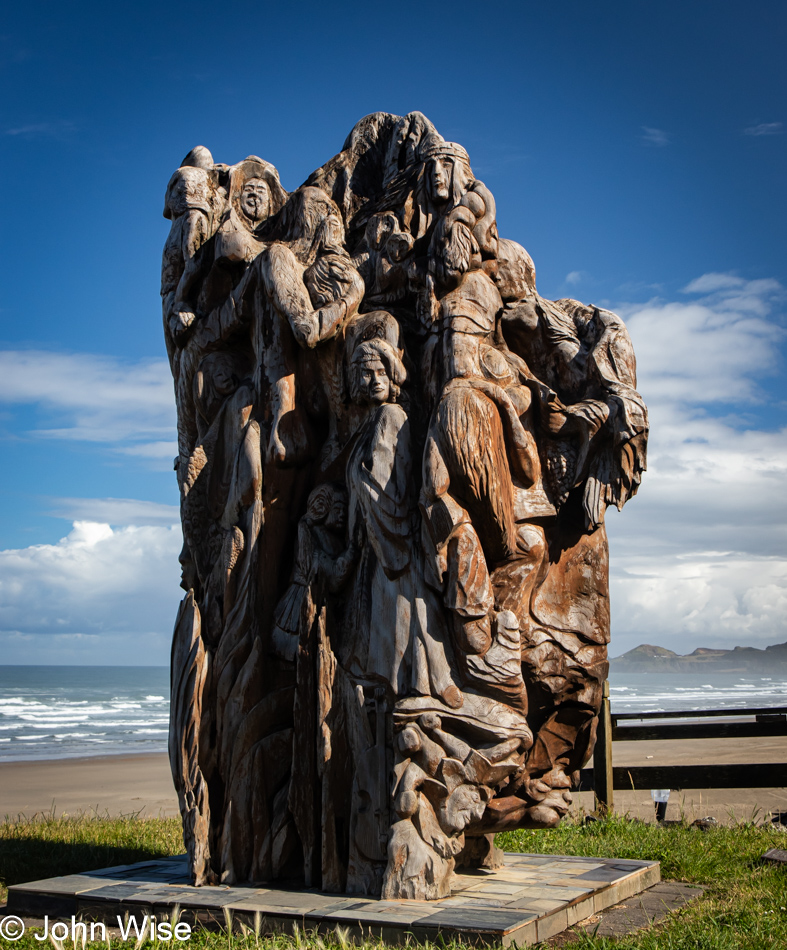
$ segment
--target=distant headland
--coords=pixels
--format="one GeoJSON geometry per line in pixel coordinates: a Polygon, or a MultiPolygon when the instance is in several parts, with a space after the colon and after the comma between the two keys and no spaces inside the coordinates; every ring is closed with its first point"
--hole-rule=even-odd
{"type": "Polygon", "coordinates": [[[699,648],[687,655],[681,655],[662,647],[647,644],[643,644],[609,661],[611,672],[645,673],[649,672],[700,673],[705,671],[720,673],[765,673],[782,670],[787,671],[787,642],[760,649],[736,646],[732,649],[721,649],[699,648]]]}

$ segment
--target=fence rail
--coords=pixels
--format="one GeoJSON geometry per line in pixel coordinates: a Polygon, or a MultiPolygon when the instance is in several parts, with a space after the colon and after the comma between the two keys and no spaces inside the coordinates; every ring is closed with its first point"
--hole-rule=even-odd
{"type": "Polygon", "coordinates": [[[579,790],[594,790],[597,808],[611,811],[614,801],[614,790],[668,788],[673,790],[690,789],[787,787],[787,763],[671,766],[612,766],[612,741],[660,740],[706,738],[737,738],[787,736],[787,707],[611,714],[609,684],[605,682],[592,768],[581,769],[579,790]]]}

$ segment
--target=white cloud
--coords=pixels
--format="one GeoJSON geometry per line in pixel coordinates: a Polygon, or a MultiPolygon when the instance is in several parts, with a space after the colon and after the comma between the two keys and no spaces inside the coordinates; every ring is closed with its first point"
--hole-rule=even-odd
{"type": "MultiPolygon", "coordinates": [[[[613,597],[626,604],[625,624],[637,635],[629,638],[628,647],[643,642],[653,642],[685,654],[700,645],[726,647],[751,645],[760,647],[787,639],[784,632],[783,619],[787,610],[787,560],[778,557],[764,558],[751,554],[744,556],[731,554],[724,558],[715,558],[699,554],[685,559],[668,558],[660,565],[658,574],[652,574],[653,560],[647,557],[629,559],[624,570],[615,574],[612,582],[613,597]]],[[[612,654],[624,653],[626,646],[613,643],[612,654]]]]}
{"type": "Polygon", "coordinates": [[[48,644],[55,643],[57,651],[69,651],[80,662],[96,662],[96,649],[115,660],[153,665],[167,662],[171,632],[180,595],[178,554],[182,543],[179,527],[129,526],[114,530],[107,524],[76,521],[70,533],[54,545],[37,545],[22,549],[0,551],[0,642],[6,663],[18,654],[23,659],[37,656],[51,658],[48,644]],[[146,644],[145,652],[139,652],[142,641],[146,644]]]}
{"type": "MultiPolygon", "coordinates": [[[[642,642],[656,642],[685,654],[700,645],[765,645],[786,640],[784,618],[787,605],[787,495],[787,430],[771,430],[750,420],[767,402],[764,378],[780,371],[784,331],[772,316],[785,295],[774,280],[749,281],[731,274],[705,274],[683,289],[698,299],[676,301],[654,300],[645,305],[623,308],[638,357],[640,388],[651,410],[649,465],[640,493],[620,514],[609,512],[614,656],[642,642]]],[[[128,499],[67,499],[52,500],[56,512],[77,522],[71,533],[57,544],[0,552],[0,649],[5,662],[29,662],[45,642],[46,657],[74,662],[165,662],[180,589],[177,557],[181,543],[176,508],[128,499]]],[[[17,403],[43,400],[73,428],[83,427],[95,435],[125,433],[124,451],[174,456],[169,442],[149,438],[151,430],[173,424],[171,385],[165,363],[124,364],[99,358],[40,354],[21,369],[0,353],[0,399],[17,403]]]]}
{"type": "Polygon", "coordinates": [[[575,285],[581,282],[583,278],[583,272],[579,271],[572,271],[568,273],[564,279],[564,282],[569,285],[575,285]]]}
{"type": "Polygon", "coordinates": [[[0,351],[0,403],[37,405],[49,424],[42,424],[30,434],[42,438],[103,443],[122,446],[125,451],[156,458],[176,455],[172,440],[175,430],[175,408],[172,382],[166,360],[144,360],[133,363],[91,354],[67,354],[39,351],[0,351]],[[162,445],[168,446],[165,454],[162,445]]]}
{"type": "Polygon", "coordinates": [[[728,273],[711,272],[703,275],[690,282],[686,287],[682,289],[682,293],[688,294],[705,293],[710,293],[721,290],[726,290],[743,286],[745,282],[741,277],[728,273]]]}
{"type": "Polygon", "coordinates": [[[663,130],[646,126],[642,126],[642,142],[659,147],[664,147],[668,145],[670,140],[669,134],[663,130]]]}
{"type": "MultiPolygon", "coordinates": [[[[71,533],[56,544],[0,551],[0,654],[5,662],[29,662],[44,647],[47,662],[102,662],[167,663],[171,630],[180,593],[178,555],[181,545],[178,507],[136,499],[51,498],[52,514],[75,522],[71,533]]],[[[0,402],[10,406],[34,405],[37,427],[23,434],[28,438],[92,442],[116,455],[135,456],[170,470],[176,453],[173,385],[167,364],[163,359],[126,362],[108,357],[35,351],[0,351],[0,402]]]]}
{"type": "Polygon", "coordinates": [[[640,389],[651,411],[650,465],[639,494],[619,517],[613,512],[608,520],[611,542],[613,656],[643,642],[658,643],[685,654],[700,645],[764,645],[787,640],[784,621],[787,592],[787,506],[784,486],[787,481],[787,429],[758,428],[749,417],[768,402],[761,382],[781,369],[784,331],[773,319],[773,309],[784,297],[777,281],[747,281],[733,275],[707,274],[688,285],[684,292],[708,294],[696,302],[655,301],[640,307],[624,309],[638,359],[640,389]]]}
{"type": "Polygon", "coordinates": [[[744,134],[752,136],[763,136],[778,135],[784,133],[784,127],[782,122],[772,122],[768,123],[759,123],[744,129],[744,134]]]}
{"type": "Polygon", "coordinates": [[[162,460],[168,463],[173,462],[175,457],[178,453],[177,441],[168,441],[141,443],[120,447],[116,450],[123,454],[158,461],[162,460]]]}
{"type": "Polygon", "coordinates": [[[73,122],[66,120],[57,120],[32,123],[23,126],[5,129],[5,134],[10,136],[26,138],[53,138],[60,139],[71,134],[77,128],[73,122]]]}
{"type": "Polygon", "coordinates": [[[100,498],[54,498],[50,514],[70,521],[91,522],[114,526],[142,525],[155,525],[168,526],[180,524],[179,507],[134,499],[100,498]]]}

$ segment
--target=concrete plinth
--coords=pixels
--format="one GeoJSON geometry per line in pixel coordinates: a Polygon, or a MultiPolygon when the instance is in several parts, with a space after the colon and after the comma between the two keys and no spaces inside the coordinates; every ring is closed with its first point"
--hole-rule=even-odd
{"type": "Polygon", "coordinates": [[[451,897],[432,902],[383,900],[293,887],[209,886],[196,888],[189,884],[185,856],[10,886],[7,913],[22,917],[79,918],[115,924],[126,916],[155,915],[158,920],[171,919],[176,913],[182,921],[210,926],[243,925],[261,934],[298,929],[328,932],[340,927],[348,929],[350,937],[379,936],[391,943],[404,943],[409,933],[411,940],[460,939],[474,942],[525,945],[540,942],[591,916],[660,882],[659,862],[522,854],[506,854],[504,867],[496,871],[464,870],[454,876],[451,897]]]}

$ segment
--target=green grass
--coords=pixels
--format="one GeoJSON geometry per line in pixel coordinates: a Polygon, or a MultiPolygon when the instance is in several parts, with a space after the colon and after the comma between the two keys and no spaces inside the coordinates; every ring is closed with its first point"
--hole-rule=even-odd
{"type": "Polygon", "coordinates": [[[586,825],[568,822],[553,831],[520,831],[498,836],[498,843],[506,850],[661,861],[662,879],[704,885],[707,889],[703,896],[671,916],[661,925],[616,941],[586,935],[575,945],[582,948],[628,950],[787,950],[787,869],[761,863],[761,856],[772,847],[787,848],[787,834],[747,821],[703,831],[686,826],[645,824],[615,815],[586,825]]]}
{"type": "MultiPolygon", "coordinates": [[[[663,879],[701,884],[708,888],[703,896],[667,918],[662,924],[615,941],[584,934],[574,946],[583,950],[709,950],[787,950],[787,869],[760,863],[761,855],[771,847],[787,848],[787,834],[746,822],[701,831],[687,826],[657,826],[615,816],[585,825],[569,820],[553,831],[521,831],[498,836],[498,842],[505,850],[653,860],[661,861],[663,879]]],[[[144,819],[132,816],[114,819],[85,815],[60,818],[45,816],[0,823],[0,883],[4,885],[182,852],[178,819],[144,819]]],[[[345,933],[320,938],[315,935],[256,937],[253,932],[231,934],[196,932],[189,943],[158,943],[159,950],[183,946],[195,950],[253,950],[341,950],[348,943],[345,933]]],[[[43,946],[30,933],[13,944],[0,939],[0,946],[29,950],[43,946]]],[[[372,940],[367,946],[380,946],[372,940]]]]}
{"type": "Polygon", "coordinates": [[[136,862],[165,855],[177,854],[183,851],[181,827],[179,819],[140,818],[132,815],[119,818],[111,818],[88,814],[58,817],[53,814],[40,814],[34,817],[0,821],[0,903],[7,899],[7,887],[12,884],[136,862]]]}

